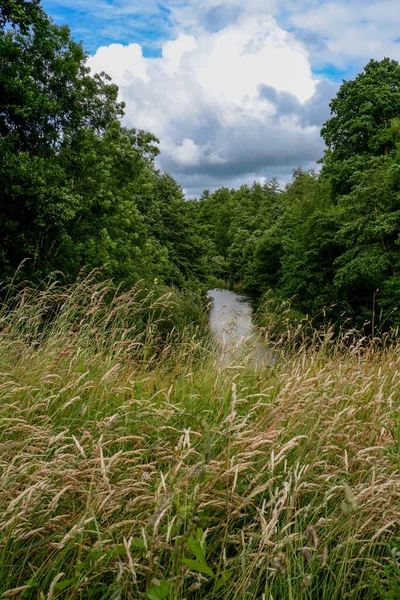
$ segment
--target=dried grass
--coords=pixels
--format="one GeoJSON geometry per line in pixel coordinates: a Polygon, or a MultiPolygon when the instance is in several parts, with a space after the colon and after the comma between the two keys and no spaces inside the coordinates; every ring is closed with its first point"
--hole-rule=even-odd
{"type": "Polygon", "coordinates": [[[167,327],[173,306],[169,297],[153,298],[140,288],[119,294],[108,285],[89,278],[70,288],[51,286],[43,291],[22,290],[0,313],[0,592],[4,597],[27,598],[301,598],[395,598],[400,515],[399,400],[400,351],[396,344],[384,347],[334,342],[331,335],[283,352],[276,364],[256,369],[244,359],[240,366],[217,360],[219,350],[191,331],[179,332],[167,327]]]}

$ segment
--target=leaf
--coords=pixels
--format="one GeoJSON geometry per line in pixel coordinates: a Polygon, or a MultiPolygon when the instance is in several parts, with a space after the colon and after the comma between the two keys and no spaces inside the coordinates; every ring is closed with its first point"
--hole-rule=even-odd
{"type": "Polygon", "coordinates": [[[154,586],[146,591],[146,595],[149,600],[163,600],[167,598],[170,594],[171,589],[171,585],[168,581],[163,581],[158,585],[154,586]]]}
{"type": "Polygon", "coordinates": [[[195,538],[191,536],[187,541],[187,545],[188,549],[192,552],[197,559],[202,562],[205,562],[205,556],[204,551],[198,539],[195,538]]]}
{"type": "MultiPolygon", "coordinates": [[[[123,544],[119,544],[110,550],[105,554],[107,561],[118,557],[126,557],[126,549],[123,544]]],[[[144,551],[145,547],[143,539],[137,538],[132,540],[130,548],[131,550],[135,550],[139,552],[144,551]]],[[[100,551],[100,555],[103,555],[102,551],[100,551]]]]}
{"type": "Polygon", "coordinates": [[[22,594],[21,598],[32,598],[32,592],[34,591],[38,591],[40,586],[39,582],[33,579],[31,579],[24,584],[28,586],[29,586],[22,594]]]}
{"type": "Polygon", "coordinates": [[[110,560],[115,558],[118,557],[125,557],[126,555],[126,549],[124,545],[123,544],[119,544],[113,548],[108,551],[105,556],[106,560],[110,560]]]}
{"type": "Polygon", "coordinates": [[[144,541],[142,538],[136,538],[131,541],[131,548],[133,547],[141,550],[145,550],[146,549],[144,541]]]}
{"type": "Polygon", "coordinates": [[[88,553],[91,560],[91,561],[95,562],[96,561],[104,556],[104,550],[98,549],[90,549],[88,553]]]}
{"type": "Polygon", "coordinates": [[[214,574],[210,567],[203,561],[196,561],[189,559],[183,558],[182,562],[188,566],[190,570],[198,572],[203,573],[212,577],[214,574]]]}
{"type": "Polygon", "coordinates": [[[217,591],[224,586],[231,577],[233,575],[233,571],[231,570],[223,572],[221,576],[217,582],[216,587],[216,591],[217,591]]]}
{"type": "Polygon", "coordinates": [[[61,581],[55,584],[55,590],[60,591],[62,591],[70,587],[74,584],[78,582],[79,578],[77,577],[73,577],[73,578],[66,580],[61,581]]]}
{"type": "Polygon", "coordinates": [[[107,593],[108,587],[106,584],[100,584],[95,587],[90,588],[88,591],[88,598],[98,599],[99,598],[106,597],[105,594],[107,593]]]}

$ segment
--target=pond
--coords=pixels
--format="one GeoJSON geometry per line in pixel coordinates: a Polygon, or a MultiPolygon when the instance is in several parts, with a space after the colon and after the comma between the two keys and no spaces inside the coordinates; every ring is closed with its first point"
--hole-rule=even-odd
{"type": "Polygon", "coordinates": [[[209,321],[210,327],[221,347],[222,351],[220,359],[222,363],[242,361],[256,368],[274,364],[278,358],[277,354],[262,340],[256,327],[253,323],[253,315],[252,298],[242,294],[238,294],[226,289],[213,289],[208,291],[208,296],[210,300],[209,321]]]}
{"type": "Polygon", "coordinates": [[[225,289],[214,289],[208,291],[208,296],[211,301],[211,306],[209,312],[209,320],[210,326],[217,340],[225,347],[230,347],[234,346],[250,337],[252,328],[252,309],[249,297],[235,293],[225,289]]]}

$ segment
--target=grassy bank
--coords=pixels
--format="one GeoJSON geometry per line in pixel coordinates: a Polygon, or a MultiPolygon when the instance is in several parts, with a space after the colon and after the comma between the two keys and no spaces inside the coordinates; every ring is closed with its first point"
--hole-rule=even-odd
{"type": "Polygon", "coordinates": [[[295,353],[286,348],[277,364],[256,370],[246,358],[220,361],[220,351],[196,328],[183,329],[172,322],[174,311],[185,311],[178,298],[138,291],[112,296],[109,286],[88,280],[68,289],[49,288],[46,292],[22,292],[0,315],[0,593],[4,598],[205,599],[285,599],[400,598],[400,552],[400,435],[399,412],[400,348],[334,343],[327,334],[318,344],[297,345],[295,353]]]}

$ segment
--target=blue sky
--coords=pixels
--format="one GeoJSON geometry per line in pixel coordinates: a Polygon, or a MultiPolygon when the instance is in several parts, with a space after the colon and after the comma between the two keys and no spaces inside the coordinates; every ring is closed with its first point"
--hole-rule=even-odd
{"type": "MultiPolygon", "coordinates": [[[[87,52],[94,53],[101,46],[106,46],[113,43],[128,44],[134,42],[142,45],[144,57],[157,57],[161,55],[162,44],[180,32],[189,32],[193,30],[194,23],[187,19],[179,24],[179,11],[191,8],[191,0],[42,0],[42,5],[57,24],[68,24],[75,39],[82,42],[87,52]]],[[[216,32],[238,19],[245,9],[246,2],[221,2],[217,0],[209,3],[210,6],[200,13],[197,23],[210,32],[216,32]]],[[[284,10],[273,10],[274,15],[287,31],[292,32],[307,43],[318,48],[324,45],[324,37],[306,29],[294,27],[290,22],[290,11],[284,10]]],[[[325,65],[320,65],[315,71],[340,81],[344,75],[351,74],[353,65],[349,64],[338,67],[329,62],[325,65]]],[[[329,4],[323,0],[318,5],[329,4]]]]}
{"type": "Polygon", "coordinates": [[[312,168],[324,149],[318,131],[329,115],[329,102],[336,93],[342,79],[353,78],[371,58],[379,60],[386,56],[400,60],[400,12],[396,0],[148,0],[42,0],[43,7],[56,23],[69,25],[73,35],[92,56],[88,62],[94,71],[107,71],[119,86],[121,98],[127,103],[125,124],[153,131],[161,141],[160,168],[171,171],[189,195],[196,195],[203,189],[265,180],[275,175],[285,182],[296,167],[312,168]]]}
{"type": "Polygon", "coordinates": [[[89,53],[94,53],[98,47],[115,43],[127,44],[134,41],[143,45],[145,56],[161,55],[161,43],[167,39],[171,32],[170,12],[168,6],[151,0],[140,1],[134,0],[130,3],[116,0],[104,0],[100,2],[89,0],[43,0],[42,4],[47,13],[52,17],[57,24],[69,24],[74,38],[78,41],[82,41],[85,48],[89,53]]]}

